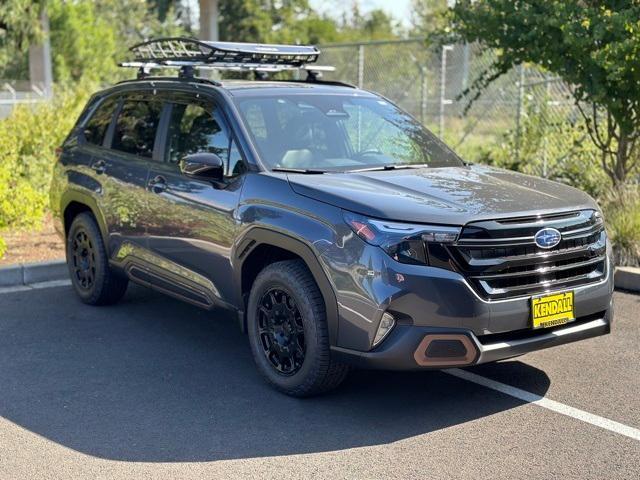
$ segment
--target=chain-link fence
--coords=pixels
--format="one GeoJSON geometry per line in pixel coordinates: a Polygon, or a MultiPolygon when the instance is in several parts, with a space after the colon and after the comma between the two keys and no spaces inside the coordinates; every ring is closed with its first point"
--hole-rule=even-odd
{"type": "Polygon", "coordinates": [[[33,83],[29,81],[13,80],[0,79],[0,119],[7,117],[10,113],[14,106],[21,104],[26,104],[37,103],[47,99],[48,97],[44,86],[33,83]]]}
{"type": "Polygon", "coordinates": [[[336,71],[326,76],[331,79],[345,81],[381,94],[408,111],[470,160],[478,160],[484,150],[507,142],[512,156],[519,157],[535,149],[539,160],[528,170],[539,175],[547,175],[549,162],[558,162],[568,155],[578,139],[568,140],[562,129],[573,126],[582,121],[571,97],[570,87],[560,79],[533,67],[519,66],[494,82],[469,106],[469,96],[463,94],[477,78],[491,66],[495,53],[478,45],[453,45],[428,49],[424,40],[409,40],[330,45],[322,47],[321,63],[336,66],[336,71]],[[535,140],[527,137],[538,134],[535,140]]]}

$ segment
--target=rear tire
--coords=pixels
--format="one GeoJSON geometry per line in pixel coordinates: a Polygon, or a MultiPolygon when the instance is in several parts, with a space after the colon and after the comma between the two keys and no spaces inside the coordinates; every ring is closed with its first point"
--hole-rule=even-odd
{"type": "Polygon", "coordinates": [[[349,370],[347,366],[332,360],[331,355],[324,300],[319,289],[305,264],[297,259],[272,263],[259,273],[250,292],[248,306],[248,332],[252,353],[258,369],[270,384],[283,393],[297,397],[306,397],[320,394],[336,388],[346,377],[349,370]]]}
{"type": "Polygon", "coordinates": [[[88,213],[80,213],[74,219],[68,231],[66,249],[67,263],[72,283],[76,293],[83,302],[90,305],[107,305],[115,303],[121,299],[127,290],[128,279],[114,271],[109,265],[108,258],[102,236],[94,217],[88,213]]]}

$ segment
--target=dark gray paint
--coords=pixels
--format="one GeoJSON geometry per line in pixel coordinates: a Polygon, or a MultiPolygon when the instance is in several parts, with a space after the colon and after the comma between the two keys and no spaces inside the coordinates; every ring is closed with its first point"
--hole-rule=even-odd
{"type": "Polygon", "coordinates": [[[466,167],[455,167],[384,172],[330,174],[321,176],[303,175],[289,175],[292,188],[298,193],[352,211],[374,217],[410,222],[455,225],[462,225],[475,220],[522,216],[580,209],[597,208],[595,202],[586,194],[576,189],[548,180],[490,167],[473,165],[466,167]]]}

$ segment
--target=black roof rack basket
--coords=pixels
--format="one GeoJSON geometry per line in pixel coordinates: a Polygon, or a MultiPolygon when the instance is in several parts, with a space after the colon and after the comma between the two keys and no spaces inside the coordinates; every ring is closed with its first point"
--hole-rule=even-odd
{"type": "Polygon", "coordinates": [[[301,68],[317,61],[320,51],[314,46],[280,45],[241,43],[204,41],[188,38],[172,37],[151,40],[135,45],[130,49],[134,55],[134,61],[122,63],[121,66],[178,67],[188,65],[205,68],[276,71],[301,68]]]}

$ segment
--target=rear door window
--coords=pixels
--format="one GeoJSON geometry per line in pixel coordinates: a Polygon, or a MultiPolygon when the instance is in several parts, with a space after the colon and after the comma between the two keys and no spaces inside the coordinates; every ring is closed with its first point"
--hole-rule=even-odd
{"type": "Polygon", "coordinates": [[[114,136],[112,145],[112,149],[142,157],[151,158],[153,154],[156,134],[163,105],[161,101],[141,99],[126,99],[123,104],[116,122],[114,136]]]}
{"type": "Polygon", "coordinates": [[[86,124],[83,130],[84,139],[91,144],[102,146],[106,132],[110,124],[116,107],[118,102],[116,98],[110,97],[103,101],[97,108],[86,124]]]}

